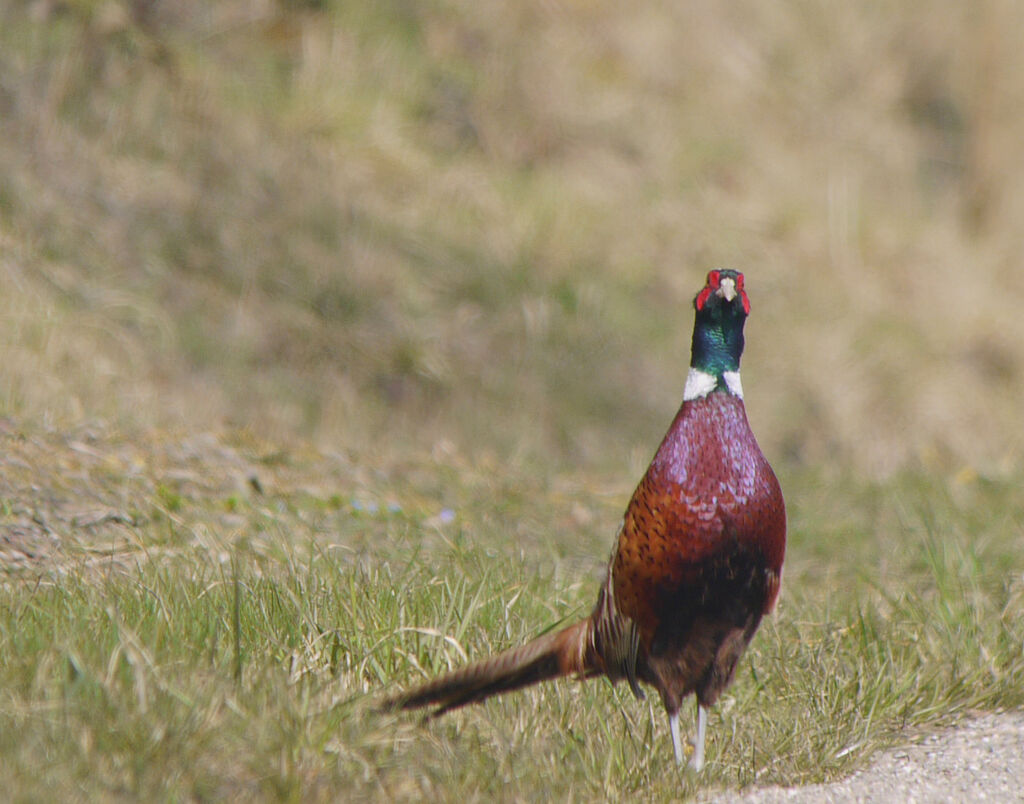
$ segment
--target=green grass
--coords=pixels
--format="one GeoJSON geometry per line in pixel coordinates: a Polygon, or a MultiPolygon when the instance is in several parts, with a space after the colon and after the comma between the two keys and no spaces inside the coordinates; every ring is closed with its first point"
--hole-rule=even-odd
{"type": "MultiPolygon", "coordinates": [[[[709,786],[813,782],[848,772],[881,746],[913,737],[964,712],[1024,706],[1024,586],[1016,557],[1024,512],[1019,483],[977,481],[944,483],[912,474],[878,485],[784,476],[791,507],[791,539],[782,600],[741,664],[736,683],[712,715],[707,771],[695,780],[674,767],[664,714],[653,697],[641,702],[603,681],[558,683],[510,695],[424,725],[416,715],[379,714],[374,705],[389,692],[588,613],[627,487],[596,495],[582,478],[496,478],[466,462],[456,474],[426,458],[376,482],[352,484],[358,467],[335,458],[219,442],[206,447],[229,464],[246,459],[258,465],[264,494],[236,492],[229,507],[216,479],[222,467],[211,460],[204,485],[169,487],[141,478],[123,483],[117,496],[140,511],[126,541],[121,523],[73,529],[58,554],[9,574],[0,589],[0,784],[11,797],[314,800],[344,795],[359,798],[671,798],[709,786]],[[437,514],[450,504],[456,517],[446,523],[437,514]]],[[[99,447],[80,469],[88,475],[125,457],[99,447]]],[[[175,477],[184,469],[169,446],[149,457],[175,477]]],[[[50,454],[61,454],[62,441],[49,441],[50,454]]]]}

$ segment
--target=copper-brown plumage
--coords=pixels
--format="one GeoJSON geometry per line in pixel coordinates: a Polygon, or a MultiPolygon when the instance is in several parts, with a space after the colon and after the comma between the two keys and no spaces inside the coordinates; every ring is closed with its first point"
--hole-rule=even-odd
{"type": "Polygon", "coordinates": [[[442,677],[389,700],[387,706],[397,708],[436,707],[436,714],[550,678],[608,676],[613,682],[624,678],[639,696],[641,682],[657,689],[668,712],[677,760],[683,755],[678,733],[678,712],[682,701],[693,692],[698,702],[698,733],[691,765],[701,767],[707,710],[731,682],[738,661],[765,614],[771,611],[778,594],[785,547],[785,508],[779,484],[750,431],[738,382],[739,357],[743,346],[742,329],[749,307],[741,273],[714,270],[695,301],[696,317],[691,373],[682,405],[628,505],[593,613],[585,620],[442,677]]]}

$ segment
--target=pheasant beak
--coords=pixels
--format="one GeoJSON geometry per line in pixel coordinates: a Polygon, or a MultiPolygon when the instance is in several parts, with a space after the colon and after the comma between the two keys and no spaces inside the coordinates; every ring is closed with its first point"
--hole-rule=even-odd
{"type": "Polygon", "coordinates": [[[721,279],[720,286],[716,292],[719,297],[724,298],[726,302],[730,302],[737,296],[737,292],[735,280],[729,277],[725,277],[721,279]]]}

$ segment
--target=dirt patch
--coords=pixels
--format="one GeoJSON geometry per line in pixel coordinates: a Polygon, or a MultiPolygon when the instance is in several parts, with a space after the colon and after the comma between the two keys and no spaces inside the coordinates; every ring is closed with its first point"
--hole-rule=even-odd
{"type": "Polygon", "coordinates": [[[953,801],[1024,802],[1024,711],[981,716],[963,721],[953,728],[927,736],[917,744],[891,749],[883,753],[868,767],[841,781],[810,786],[761,788],[743,793],[717,794],[706,799],[717,804],[799,804],[805,802],[836,804],[851,802],[948,802],[953,801]]]}

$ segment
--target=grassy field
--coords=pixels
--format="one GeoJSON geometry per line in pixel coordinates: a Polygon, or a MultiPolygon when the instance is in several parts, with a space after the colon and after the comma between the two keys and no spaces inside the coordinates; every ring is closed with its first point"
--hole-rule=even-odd
{"type": "Polygon", "coordinates": [[[10,800],[673,799],[725,786],[818,781],[852,770],[880,746],[909,739],[971,711],[1024,706],[1024,434],[1019,425],[1024,377],[1024,236],[1021,232],[1024,58],[1016,42],[1023,12],[1014,4],[841,7],[809,1],[767,11],[760,4],[549,2],[37,2],[0,1],[0,788],[10,800]],[[624,504],[676,408],[685,376],[693,294],[710,266],[744,269],[753,301],[743,375],[752,424],[786,491],[791,529],[783,594],[711,721],[708,768],[698,780],[676,770],[661,706],[601,681],[533,689],[431,722],[374,711],[382,694],[486,652],[509,646],[590,611],[624,504]]]}
{"type": "Polygon", "coordinates": [[[414,716],[382,715],[373,708],[386,690],[520,641],[590,610],[614,521],[627,487],[597,493],[585,478],[507,476],[489,467],[429,459],[365,479],[362,463],[302,450],[210,439],[166,445],[117,443],[107,432],[37,438],[9,432],[3,465],[14,496],[4,500],[6,533],[38,535],[33,557],[14,561],[0,593],[0,676],[4,789],[14,798],[59,800],[121,798],[321,800],[359,798],[671,798],[706,787],[815,781],[849,771],[877,748],[970,712],[1024,705],[1024,579],[1020,571],[1021,484],[943,481],[908,475],[881,486],[784,476],[791,501],[792,536],[783,602],[759,634],[732,690],[712,716],[708,767],[698,781],[676,770],[661,706],[603,682],[561,683],[499,699],[425,725],[414,716]],[[66,486],[40,489],[38,465],[59,461],[66,486]]]}

